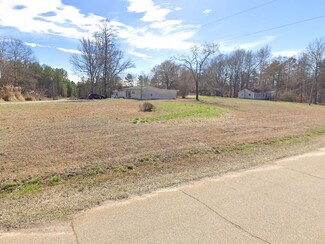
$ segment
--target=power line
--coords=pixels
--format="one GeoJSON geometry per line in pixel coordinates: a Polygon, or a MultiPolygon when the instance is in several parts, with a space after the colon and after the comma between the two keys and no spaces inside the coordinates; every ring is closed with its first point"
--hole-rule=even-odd
{"type": "MultiPolygon", "coordinates": [[[[325,18],[325,15],[320,15],[322,16],[318,16],[310,18],[297,21],[291,23],[285,24],[278,26],[265,29],[253,32],[246,34],[241,35],[233,37],[234,38],[227,39],[221,43],[231,42],[230,41],[254,35],[261,33],[267,32],[269,31],[283,28],[300,24],[307,22],[313,21],[318,19],[325,18]]],[[[169,54],[171,54],[175,52],[169,52],[165,55],[168,56],[169,54]]]]}
{"type": "Polygon", "coordinates": [[[228,42],[233,40],[238,39],[245,37],[254,35],[266,32],[273,30],[279,29],[291,26],[296,25],[303,23],[308,22],[315,20],[320,19],[325,17],[325,15],[320,15],[322,16],[318,16],[302,20],[301,20],[294,22],[278,26],[265,29],[250,33],[237,36],[234,37],[226,40],[225,42],[228,42]]]}
{"type": "MultiPolygon", "coordinates": [[[[212,22],[211,22],[201,25],[201,29],[202,28],[211,24],[218,22],[220,22],[227,19],[243,14],[265,6],[273,3],[279,1],[277,0],[272,0],[252,7],[247,9],[242,10],[233,14],[220,18],[212,22]]],[[[174,53],[175,52],[170,52],[170,54],[174,53]]],[[[167,55],[168,57],[168,52],[167,55]]]]}
{"type": "Polygon", "coordinates": [[[277,0],[271,0],[273,1],[266,2],[262,4],[257,5],[253,7],[246,9],[230,15],[220,18],[212,22],[210,22],[206,24],[202,25],[202,27],[218,22],[220,22],[227,19],[240,15],[244,13],[250,12],[251,11],[265,6],[273,3],[279,1],[277,0]]]}
{"type": "MultiPolygon", "coordinates": [[[[264,29],[246,34],[241,35],[233,37],[234,38],[227,39],[221,43],[225,43],[227,42],[245,37],[246,37],[270,31],[287,27],[301,24],[307,22],[309,22],[320,19],[325,18],[325,15],[322,15],[318,16],[301,20],[278,26],[264,29]]],[[[278,1],[276,0],[275,1],[271,1],[254,7],[240,12],[236,13],[236,15],[237,15],[245,11],[247,12],[247,11],[258,8],[259,7],[264,6],[273,2],[278,1]]],[[[164,56],[169,56],[167,55],[171,54],[175,52],[169,52],[164,56]]],[[[235,14],[234,15],[229,15],[229,17],[234,16],[235,14]]],[[[209,24],[206,24],[201,27],[207,25],[209,24]]],[[[227,17],[224,18],[228,18],[228,15],[227,17]]]]}
{"type": "MultiPolygon", "coordinates": [[[[201,25],[201,28],[214,23],[223,21],[224,20],[240,15],[254,10],[265,6],[273,3],[279,1],[277,0],[272,0],[252,7],[247,9],[242,10],[233,14],[220,18],[212,22],[211,22],[201,25]]],[[[175,52],[169,52],[164,56],[168,56],[169,54],[169,53],[172,54],[175,52]]]]}

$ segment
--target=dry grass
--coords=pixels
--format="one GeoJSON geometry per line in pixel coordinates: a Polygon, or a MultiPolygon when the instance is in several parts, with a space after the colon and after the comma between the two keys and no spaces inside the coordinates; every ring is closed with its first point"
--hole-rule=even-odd
{"type": "MultiPolygon", "coordinates": [[[[157,110],[151,113],[139,112],[141,101],[125,100],[111,100],[79,102],[68,102],[30,103],[0,105],[0,185],[0,209],[6,209],[11,205],[11,211],[0,210],[0,228],[10,228],[28,223],[60,218],[104,200],[123,197],[189,180],[253,166],[280,157],[289,155],[288,147],[300,144],[311,138],[324,133],[325,123],[324,107],[299,104],[241,100],[237,99],[205,98],[202,103],[204,108],[209,107],[223,113],[199,117],[187,116],[170,119],[148,120],[148,123],[131,123],[137,118],[169,118],[166,108],[164,101],[151,101],[157,110]]],[[[185,104],[192,108],[198,104],[193,100],[177,100],[176,105],[180,103],[185,104]]],[[[292,152],[301,152],[296,148],[292,152]]]]}
{"type": "Polygon", "coordinates": [[[25,100],[22,94],[22,89],[21,87],[17,87],[11,86],[7,85],[9,86],[3,86],[1,89],[0,93],[3,100],[6,101],[12,102],[13,101],[23,101],[25,100]]]}

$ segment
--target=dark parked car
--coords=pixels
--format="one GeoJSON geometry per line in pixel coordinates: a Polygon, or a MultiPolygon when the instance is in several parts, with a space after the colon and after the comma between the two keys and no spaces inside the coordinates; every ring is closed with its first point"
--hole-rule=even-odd
{"type": "Polygon", "coordinates": [[[106,97],[98,94],[97,94],[89,94],[88,99],[103,99],[106,97]]]}

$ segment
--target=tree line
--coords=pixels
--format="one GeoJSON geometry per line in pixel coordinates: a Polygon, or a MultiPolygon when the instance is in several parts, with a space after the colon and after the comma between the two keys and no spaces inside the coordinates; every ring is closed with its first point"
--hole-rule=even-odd
{"type": "Polygon", "coordinates": [[[47,65],[42,65],[36,61],[35,57],[30,47],[20,40],[7,38],[0,38],[0,88],[9,87],[19,87],[24,94],[32,94],[38,97],[69,97],[77,95],[77,89],[76,84],[69,80],[67,71],[63,69],[53,68],[47,65]]]}
{"type": "Polygon", "coordinates": [[[98,31],[88,38],[84,37],[80,39],[79,53],[72,55],[70,60],[75,73],[79,75],[82,80],[76,83],[69,80],[67,71],[63,69],[53,68],[48,65],[41,65],[36,59],[30,47],[20,40],[7,38],[0,38],[0,99],[3,91],[17,91],[22,92],[25,97],[31,94],[40,98],[45,97],[49,97],[53,98],[60,97],[74,97],[87,98],[89,93],[98,93],[110,97],[114,89],[120,89],[123,85],[122,78],[120,77],[121,73],[130,68],[134,67],[133,61],[124,58],[124,53],[119,47],[116,37],[115,31],[106,20],[99,26],[98,31]]]}
{"type": "Polygon", "coordinates": [[[241,49],[237,49],[229,53],[221,53],[216,44],[207,44],[192,47],[188,55],[177,56],[163,62],[152,69],[152,75],[151,84],[162,88],[171,89],[177,89],[185,95],[189,92],[195,93],[197,101],[200,95],[209,95],[218,96],[237,97],[239,91],[246,88],[251,90],[263,92],[270,91],[274,91],[278,100],[317,103],[325,103],[325,41],[322,37],[311,42],[306,49],[306,50],[293,57],[279,56],[273,58],[270,46],[265,46],[256,51],[241,49]]]}

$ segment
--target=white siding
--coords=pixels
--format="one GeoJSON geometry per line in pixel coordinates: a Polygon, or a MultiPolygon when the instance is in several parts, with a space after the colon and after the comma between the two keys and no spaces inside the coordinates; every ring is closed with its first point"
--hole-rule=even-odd
{"type": "Polygon", "coordinates": [[[135,90],[130,90],[131,96],[130,98],[135,99],[141,99],[141,90],[133,89],[135,90]]]}
{"type": "Polygon", "coordinates": [[[177,90],[173,90],[161,89],[148,86],[150,87],[146,87],[142,88],[142,97],[141,94],[141,89],[138,87],[132,88],[128,88],[124,90],[120,91],[118,91],[116,97],[123,98],[139,99],[148,100],[169,99],[176,99],[177,95],[177,90]]]}
{"type": "Polygon", "coordinates": [[[266,93],[254,93],[254,99],[258,100],[262,100],[266,99],[266,93]]]}
{"type": "Polygon", "coordinates": [[[122,98],[126,98],[126,91],[118,91],[117,93],[117,97],[122,98]]]}
{"type": "Polygon", "coordinates": [[[238,92],[238,98],[253,99],[254,99],[254,92],[250,91],[252,90],[245,89],[238,92]]]}
{"type": "Polygon", "coordinates": [[[161,89],[153,87],[149,87],[145,89],[144,88],[143,95],[143,99],[153,100],[156,99],[176,99],[177,94],[177,90],[173,90],[161,89]]]}
{"type": "Polygon", "coordinates": [[[244,89],[238,92],[238,98],[253,99],[258,100],[262,100],[271,99],[275,97],[275,93],[274,91],[262,92],[254,92],[248,89],[244,89]]]}

